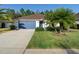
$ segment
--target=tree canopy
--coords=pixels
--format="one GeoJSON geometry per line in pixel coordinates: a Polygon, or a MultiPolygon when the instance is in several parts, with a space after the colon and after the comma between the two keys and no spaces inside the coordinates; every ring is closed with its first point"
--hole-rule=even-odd
{"type": "Polygon", "coordinates": [[[34,14],[38,13],[36,14],[41,14],[45,15],[45,19],[47,20],[47,24],[48,22],[51,26],[55,23],[59,23],[61,28],[64,28],[62,27],[67,28],[69,26],[70,26],[74,25],[76,17],[75,18],[75,14],[72,9],[66,8],[58,8],[53,10],[49,10],[38,12],[37,11],[35,12],[29,9],[27,9],[21,8],[20,10],[16,11],[13,9],[9,9],[11,8],[7,9],[3,8],[2,10],[0,7],[0,20],[3,19],[1,20],[5,19],[10,21],[15,18],[21,17],[22,16],[26,16],[34,14]]]}
{"type": "Polygon", "coordinates": [[[76,17],[75,16],[75,12],[74,14],[73,10],[66,8],[58,8],[54,10],[53,11],[46,14],[45,15],[45,19],[50,23],[48,24],[52,24],[51,25],[55,23],[59,23],[60,25],[60,29],[62,29],[64,28],[62,27],[67,28],[74,25],[75,23],[76,17]]]}

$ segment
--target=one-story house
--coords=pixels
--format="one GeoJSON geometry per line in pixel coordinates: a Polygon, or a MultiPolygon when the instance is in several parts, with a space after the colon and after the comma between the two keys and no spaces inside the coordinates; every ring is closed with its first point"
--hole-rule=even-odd
{"type": "Polygon", "coordinates": [[[47,25],[44,21],[44,15],[40,14],[32,14],[34,15],[24,16],[20,17],[16,19],[13,20],[17,20],[13,23],[11,23],[7,21],[2,21],[0,26],[2,27],[0,28],[6,28],[10,26],[12,24],[16,26],[17,28],[28,29],[34,29],[38,27],[43,27],[43,28],[47,27],[47,25]]]}

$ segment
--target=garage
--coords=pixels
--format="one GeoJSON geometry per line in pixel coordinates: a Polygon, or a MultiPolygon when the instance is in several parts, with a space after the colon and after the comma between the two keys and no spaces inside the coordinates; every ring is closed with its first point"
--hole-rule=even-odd
{"type": "Polygon", "coordinates": [[[23,21],[19,23],[19,28],[26,29],[32,29],[36,28],[36,21],[27,21],[23,22],[23,21]]]}
{"type": "Polygon", "coordinates": [[[40,27],[40,25],[42,25],[41,28],[42,26],[43,28],[43,23],[39,23],[44,21],[44,15],[40,14],[34,14],[32,15],[24,16],[17,18],[17,23],[19,24],[16,24],[17,28],[24,29],[34,29],[38,27],[40,27]]]}

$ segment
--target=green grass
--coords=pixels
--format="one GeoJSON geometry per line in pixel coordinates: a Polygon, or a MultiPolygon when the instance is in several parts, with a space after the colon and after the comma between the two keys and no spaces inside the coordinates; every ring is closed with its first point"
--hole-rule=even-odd
{"type": "Polygon", "coordinates": [[[47,31],[36,31],[33,36],[30,42],[31,43],[29,43],[27,48],[64,48],[66,49],[70,48],[68,49],[73,48],[78,48],[79,50],[79,31],[70,32],[66,32],[66,35],[57,35],[56,33],[47,31]]]}

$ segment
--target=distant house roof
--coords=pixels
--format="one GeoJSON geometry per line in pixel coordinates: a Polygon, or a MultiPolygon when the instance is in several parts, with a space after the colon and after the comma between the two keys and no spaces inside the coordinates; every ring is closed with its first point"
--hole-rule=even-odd
{"type": "Polygon", "coordinates": [[[32,15],[19,17],[18,19],[22,19],[29,20],[37,20],[41,21],[41,18],[43,20],[44,19],[44,15],[42,14],[34,14],[32,15]]]}

